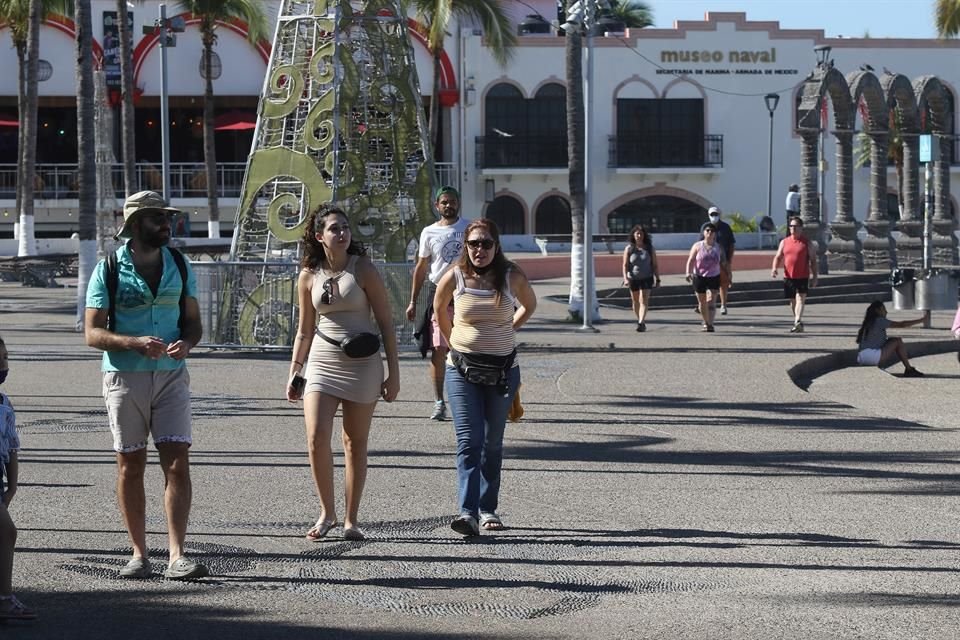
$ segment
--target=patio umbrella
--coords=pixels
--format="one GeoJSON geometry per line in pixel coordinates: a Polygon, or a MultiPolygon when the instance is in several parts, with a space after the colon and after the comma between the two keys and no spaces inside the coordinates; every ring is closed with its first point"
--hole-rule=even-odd
{"type": "Polygon", "coordinates": [[[217,116],[214,123],[216,131],[238,131],[254,129],[256,126],[256,114],[250,112],[234,110],[217,116]]]}

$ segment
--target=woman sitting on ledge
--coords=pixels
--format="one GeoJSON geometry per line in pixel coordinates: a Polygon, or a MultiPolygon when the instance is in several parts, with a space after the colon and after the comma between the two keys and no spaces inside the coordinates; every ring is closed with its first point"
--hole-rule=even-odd
{"type": "Polygon", "coordinates": [[[910,365],[904,343],[900,337],[888,338],[886,331],[888,327],[901,328],[921,324],[924,320],[924,315],[915,320],[905,321],[892,321],[886,318],[886,308],[882,301],[877,300],[868,305],[863,322],[857,334],[857,342],[859,346],[857,360],[860,365],[880,366],[895,353],[903,364],[905,368],[903,377],[923,377],[922,373],[910,365]]]}

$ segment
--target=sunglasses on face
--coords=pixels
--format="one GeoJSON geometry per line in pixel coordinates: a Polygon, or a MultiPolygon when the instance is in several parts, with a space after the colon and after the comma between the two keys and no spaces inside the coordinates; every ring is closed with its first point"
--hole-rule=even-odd
{"type": "Polygon", "coordinates": [[[322,292],[320,299],[321,304],[330,305],[336,301],[335,290],[337,287],[336,281],[332,279],[327,279],[322,285],[322,292]]]}
{"type": "Polygon", "coordinates": [[[802,228],[801,225],[788,225],[788,227],[792,229],[795,228],[802,228]]]}
{"type": "Polygon", "coordinates": [[[471,249],[475,249],[482,248],[486,250],[491,250],[495,246],[495,242],[491,239],[488,238],[484,239],[475,239],[467,240],[466,243],[471,249]]]}
{"type": "Polygon", "coordinates": [[[706,234],[708,233],[711,234],[715,233],[715,231],[711,229],[708,229],[704,230],[705,235],[706,234]]]}

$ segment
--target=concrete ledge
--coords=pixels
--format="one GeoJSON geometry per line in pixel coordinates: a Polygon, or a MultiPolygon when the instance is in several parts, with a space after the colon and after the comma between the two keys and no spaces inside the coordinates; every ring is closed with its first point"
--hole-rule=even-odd
{"type": "MultiPolygon", "coordinates": [[[[857,350],[851,349],[826,354],[807,359],[795,365],[787,370],[787,374],[796,385],[804,390],[808,390],[811,383],[818,377],[843,368],[862,366],[857,363],[857,350]]],[[[960,349],[960,341],[942,339],[940,340],[906,342],[908,356],[912,358],[954,352],[960,349]]]]}

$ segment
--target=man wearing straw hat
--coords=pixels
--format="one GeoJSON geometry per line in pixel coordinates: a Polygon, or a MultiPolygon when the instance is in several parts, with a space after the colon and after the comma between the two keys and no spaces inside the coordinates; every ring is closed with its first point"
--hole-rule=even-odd
{"type": "Polygon", "coordinates": [[[102,350],[103,390],[118,466],[117,493],[120,510],[133,548],[133,558],[119,571],[122,578],[149,578],[152,574],[146,538],[144,477],[149,436],[153,438],[165,479],[164,502],[168,525],[169,563],[163,576],[175,580],[192,579],[209,575],[206,567],[184,555],[184,543],[192,497],[188,452],[192,442],[189,376],[184,360],[203,335],[196,293],[196,278],[183,256],[167,247],[171,234],[171,216],[179,211],[169,206],[157,192],[143,191],[126,198],[123,210],[123,224],[116,237],[128,241],[96,266],[87,289],[85,324],[87,345],[102,350]]]}

